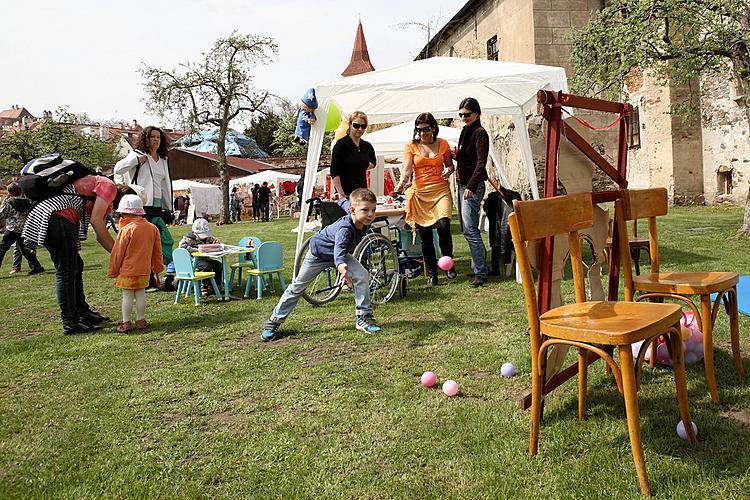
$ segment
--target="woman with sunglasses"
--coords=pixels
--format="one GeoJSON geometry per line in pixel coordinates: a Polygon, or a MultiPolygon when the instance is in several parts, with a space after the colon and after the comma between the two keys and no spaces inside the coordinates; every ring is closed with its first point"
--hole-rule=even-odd
{"type": "Polygon", "coordinates": [[[360,111],[355,111],[348,118],[349,127],[348,134],[337,141],[333,148],[331,159],[330,173],[334,187],[341,198],[338,203],[348,212],[348,195],[357,188],[368,188],[366,174],[367,170],[375,167],[376,159],[374,148],[369,142],[361,139],[368,125],[367,115],[360,111]]]}
{"type": "Polygon", "coordinates": [[[481,109],[477,99],[467,97],[459,104],[459,116],[464,125],[456,152],[459,212],[463,227],[463,234],[467,241],[471,253],[473,276],[471,286],[476,287],[484,285],[488,279],[488,269],[486,263],[486,249],[478,226],[480,205],[484,197],[485,191],[485,182],[488,178],[486,167],[489,149],[489,138],[487,133],[480,123],[481,109]]]}
{"type": "MultiPolygon", "coordinates": [[[[404,163],[399,183],[394,188],[396,192],[401,192],[413,176],[412,186],[406,190],[406,211],[405,220],[413,228],[419,231],[425,262],[429,276],[427,286],[432,287],[438,285],[438,272],[436,252],[433,241],[432,226],[436,227],[442,255],[453,257],[453,246],[450,228],[452,209],[452,199],[448,180],[454,169],[450,148],[446,140],[438,138],[439,129],[437,121],[431,113],[422,113],[415,120],[415,138],[405,146],[404,163]]],[[[449,279],[456,278],[456,269],[452,268],[446,272],[449,279]]]]}

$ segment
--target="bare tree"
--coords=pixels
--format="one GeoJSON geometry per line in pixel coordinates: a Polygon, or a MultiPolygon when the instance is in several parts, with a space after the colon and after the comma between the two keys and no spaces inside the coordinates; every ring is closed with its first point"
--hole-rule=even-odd
{"type": "Polygon", "coordinates": [[[222,201],[221,222],[229,222],[229,178],[225,150],[225,142],[230,122],[243,113],[253,113],[259,111],[269,97],[269,92],[254,88],[252,71],[255,66],[271,62],[278,53],[278,46],[272,38],[253,35],[242,35],[234,32],[228,37],[217,40],[210,51],[203,55],[203,60],[197,63],[183,63],[175,70],[147,67],[141,71],[145,80],[144,86],[148,94],[147,107],[160,116],[177,118],[188,128],[192,130],[207,126],[218,127],[217,167],[221,178],[222,201]]]}

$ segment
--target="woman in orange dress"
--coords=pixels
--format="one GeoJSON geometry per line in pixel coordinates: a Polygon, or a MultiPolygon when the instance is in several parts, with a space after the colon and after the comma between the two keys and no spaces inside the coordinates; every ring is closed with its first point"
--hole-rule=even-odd
{"type": "MultiPolygon", "coordinates": [[[[406,211],[405,220],[414,230],[418,230],[422,244],[422,251],[429,276],[427,286],[432,287],[438,285],[438,272],[436,252],[434,245],[432,227],[437,229],[440,248],[443,256],[453,256],[453,246],[450,226],[453,204],[448,180],[454,169],[449,145],[446,140],[438,138],[439,127],[436,120],[431,113],[422,113],[415,119],[415,138],[405,146],[404,161],[400,182],[394,188],[396,192],[402,192],[413,176],[413,182],[406,192],[406,211]]],[[[449,279],[456,278],[456,269],[452,268],[446,272],[449,279]]]]}

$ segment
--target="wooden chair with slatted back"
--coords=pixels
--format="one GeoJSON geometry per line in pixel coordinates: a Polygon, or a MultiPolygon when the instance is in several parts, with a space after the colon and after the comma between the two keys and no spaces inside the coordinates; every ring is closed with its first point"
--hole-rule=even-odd
{"type": "MultiPolygon", "coordinates": [[[[632,261],[635,267],[635,274],[640,276],[640,255],[643,250],[650,255],[650,245],[648,237],[642,237],[638,235],[638,231],[637,220],[633,220],[631,225],[632,231],[631,235],[629,238],[629,252],[632,261]]],[[[608,264],[611,265],[612,232],[613,231],[614,219],[609,219],[609,234],[605,242],[604,252],[607,259],[608,264]]]]}
{"type": "Polygon", "coordinates": [[[695,441],[689,414],[682,344],[679,331],[680,307],[674,304],[598,301],[586,301],[579,230],[592,226],[592,201],[590,192],[531,201],[514,201],[515,212],[510,215],[509,220],[524,290],[530,334],[532,366],[532,397],[529,453],[534,456],[538,450],[538,443],[547,350],[554,345],[576,346],[578,353],[579,380],[578,387],[578,415],[581,420],[585,419],[588,356],[594,353],[603,359],[611,369],[618,388],[624,397],[628,429],[634,461],[642,494],[649,496],[650,492],[641,437],[637,392],[640,381],[640,371],[648,342],[666,333],[675,359],[674,370],[679,412],[691,442],[695,441]],[[568,234],[576,302],[555,308],[540,315],[530,262],[526,250],[526,242],[558,234],[568,234]],[[634,362],[631,344],[645,340],[634,362]],[[620,362],[619,366],[608,352],[608,347],[617,347],[620,362]]]}
{"type": "Polygon", "coordinates": [[[615,215],[621,220],[618,224],[623,266],[623,276],[626,300],[660,300],[666,298],[678,300],[688,305],[694,312],[703,335],[705,375],[713,402],[719,405],[720,401],[716,380],[713,351],[713,330],[720,304],[724,303],[729,317],[732,352],[737,373],[740,380],[744,380],[744,370],[739,348],[739,330],[737,292],[738,274],[733,272],[660,272],[660,260],[657,235],[656,217],[666,215],[668,208],[668,197],[667,190],[663,188],[641,190],[622,190],[621,199],[616,202],[615,215]],[[637,276],[632,275],[630,255],[622,249],[628,248],[628,234],[623,230],[626,221],[640,219],[648,219],[648,229],[650,244],[651,272],[637,276]],[[700,311],[690,296],[699,296],[700,311]],[[712,308],[710,297],[713,293],[718,294],[712,308]]]}

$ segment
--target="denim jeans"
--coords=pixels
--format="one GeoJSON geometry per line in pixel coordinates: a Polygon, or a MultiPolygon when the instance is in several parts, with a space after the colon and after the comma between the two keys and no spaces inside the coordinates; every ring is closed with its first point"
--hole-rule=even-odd
{"type": "Polygon", "coordinates": [[[486,250],[479,227],[479,216],[480,204],[484,197],[485,191],[485,187],[484,183],[480,183],[477,188],[476,192],[467,201],[464,198],[465,185],[459,184],[458,190],[459,210],[463,227],[463,234],[466,239],[470,250],[472,262],[472,269],[475,275],[484,279],[488,279],[488,269],[486,263],[486,250]]]}
{"type": "MultiPolygon", "coordinates": [[[[308,251],[301,266],[298,274],[284,292],[273,312],[271,319],[279,323],[283,322],[287,318],[294,308],[311,281],[326,268],[333,265],[333,261],[316,257],[308,251]]],[[[369,273],[360,262],[348,253],[345,258],[345,262],[351,275],[354,290],[356,311],[357,316],[372,314],[372,306],[369,291],[369,273]]]]}
{"type": "MultiPolygon", "coordinates": [[[[0,242],[0,266],[7,251],[10,250],[12,245],[18,245],[20,251],[24,257],[28,260],[31,270],[39,269],[42,267],[37,258],[35,252],[23,245],[23,241],[21,233],[6,230],[6,231],[2,238],[2,242],[0,242]]],[[[16,266],[15,257],[14,258],[14,267],[16,266]]],[[[20,268],[20,261],[19,263],[19,270],[20,268]]]]}
{"type": "Polygon", "coordinates": [[[22,263],[21,243],[17,242],[12,245],[12,252],[13,262],[12,267],[20,271],[22,263]]]}
{"type": "Polygon", "coordinates": [[[80,315],[89,310],[89,306],[86,302],[84,292],[82,275],[84,266],[77,247],[78,243],[78,227],[64,218],[53,214],[50,218],[45,243],[56,270],[56,289],[57,301],[60,308],[63,325],[75,324],[79,319],[80,315]]]}

